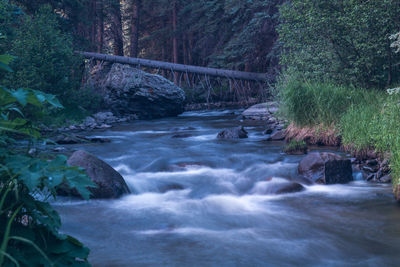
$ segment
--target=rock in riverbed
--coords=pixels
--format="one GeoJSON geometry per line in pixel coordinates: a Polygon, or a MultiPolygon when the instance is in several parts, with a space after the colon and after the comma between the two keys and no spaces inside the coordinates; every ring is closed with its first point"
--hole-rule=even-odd
{"type": "Polygon", "coordinates": [[[353,180],[352,171],[351,161],[333,153],[324,152],[320,153],[318,152],[316,153],[311,153],[302,159],[299,164],[298,169],[298,173],[305,178],[310,180],[311,182],[325,184],[347,183],[353,180]]]}
{"type": "MultiPolygon", "coordinates": [[[[71,166],[77,166],[83,168],[91,179],[97,186],[97,188],[89,188],[92,194],[91,198],[117,198],[124,194],[130,193],[130,191],[122,176],[108,164],[94,156],[84,151],[80,150],[73,153],[67,162],[71,166]]],[[[75,190],[68,190],[62,189],[61,192],[64,196],[65,194],[70,195],[79,196],[75,190]]]]}
{"type": "Polygon", "coordinates": [[[184,110],[185,92],[170,81],[161,76],[148,73],[140,70],[128,65],[116,64],[105,64],[101,66],[93,69],[86,85],[90,88],[92,88],[102,96],[104,101],[104,108],[113,112],[118,115],[132,114],[136,114],[142,119],[166,117],[180,115],[184,110]]]}
{"type": "Polygon", "coordinates": [[[217,136],[218,139],[237,139],[246,138],[248,137],[248,133],[245,130],[243,126],[239,126],[239,127],[232,128],[221,131],[217,136]]]}
{"type": "Polygon", "coordinates": [[[267,138],[267,141],[280,141],[284,140],[286,135],[285,136],[285,131],[283,130],[279,130],[275,132],[270,135],[271,136],[267,138]]]}
{"type": "Polygon", "coordinates": [[[242,113],[243,119],[262,120],[269,120],[278,110],[278,104],[275,102],[266,102],[268,103],[263,103],[254,105],[247,109],[242,113]]]}
{"type": "Polygon", "coordinates": [[[52,138],[52,140],[56,143],[60,145],[72,144],[91,143],[106,143],[111,142],[111,140],[107,138],[97,137],[91,137],[83,136],[72,134],[61,134],[57,136],[52,138]]]}
{"type": "Polygon", "coordinates": [[[304,190],[304,186],[298,183],[284,180],[285,179],[277,178],[272,178],[267,181],[260,182],[256,183],[254,187],[251,191],[251,193],[256,194],[283,194],[300,192],[304,190]]]}

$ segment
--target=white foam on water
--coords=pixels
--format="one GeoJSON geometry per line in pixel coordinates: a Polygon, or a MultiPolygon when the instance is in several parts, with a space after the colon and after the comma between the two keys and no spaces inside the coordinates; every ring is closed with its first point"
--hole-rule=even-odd
{"type": "Polygon", "coordinates": [[[113,162],[117,161],[118,162],[123,161],[125,160],[134,157],[131,155],[124,155],[117,157],[109,158],[105,159],[109,162],[113,162]]]}
{"type": "Polygon", "coordinates": [[[114,167],[114,169],[118,172],[132,173],[134,172],[128,165],[124,164],[120,164],[114,167]]]}
{"type": "Polygon", "coordinates": [[[349,184],[343,184],[325,185],[321,185],[313,184],[315,185],[306,186],[306,192],[310,194],[324,194],[325,196],[336,197],[356,198],[359,199],[360,197],[364,198],[368,198],[370,192],[376,192],[376,187],[366,186],[365,182],[361,181],[356,181],[358,182],[353,182],[349,184]]]}
{"type": "Polygon", "coordinates": [[[212,140],[216,139],[217,134],[207,134],[209,135],[204,135],[194,136],[186,138],[182,139],[184,140],[197,141],[205,141],[212,140]]]}
{"type": "Polygon", "coordinates": [[[138,195],[130,195],[123,198],[112,203],[112,208],[121,209],[126,210],[123,212],[130,212],[134,213],[141,209],[146,211],[155,210],[162,213],[169,213],[178,216],[187,216],[191,218],[196,215],[204,218],[213,214],[218,216],[225,215],[238,216],[236,215],[244,216],[245,214],[258,216],[266,213],[270,214],[283,213],[273,205],[266,205],[266,202],[279,199],[283,196],[271,195],[246,195],[240,196],[227,194],[219,195],[210,195],[206,197],[198,199],[189,199],[190,189],[170,191],[164,193],[145,193],[138,195]]]}
{"type": "Polygon", "coordinates": [[[135,131],[117,132],[117,133],[122,135],[124,138],[125,140],[128,136],[129,137],[137,135],[156,134],[159,134],[170,133],[169,131],[161,130],[144,130],[142,131],[135,131]]]}
{"type": "Polygon", "coordinates": [[[230,169],[220,168],[222,169],[212,169],[214,168],[199,166],[194,164],[184,167],[184,170],[171,172],[167,171],[163,172],[144,172],[136,173],[135,175],[131,175],[126,177],[128,179],[158,179],[163,178],[168,179],[172,177],[181,177],[183,180],[187,177],[191,177],[194,175],[207,175],[221,177],[229,177],[239,175],[234,170],[230,169]]]}
{"type": "Polygon", "coordinates": [[[219,116],[224,115],[231,114],[235,111],[229,110],[223,110],[219,111],[189,111],[179,115],[178,117],[208,117],[219,116]]]}
{"type": "Polygon", "coordinates": [[[138,234],[146,235],[169,234],[193,235],[203,235],[216,236],[214,235],[222,236],[226,237],[226,235],[242,234],[254,234],[254,230],[251,228],[228,229],[221,229],[219,230],[202,228],[198,227],[188,227],[174,228],[170,227],[172,228],[158,229],[147,230],[137,231],[132,231],[133,233],[138,234]]]}
{"type": "Polygon", "coordinates": [[[126,139],[126,136],[124,135],[93,135],[95,136],[90,135],[86,137],[91,138],[98,138],[113,139],[126,139]]]}
{"type": "Polygon", "coordinates": [[[236,185],[243,180],[248,180],[242,174],[238,173],[231,169],[213,169],[213,168],[195,165],[190,165],[179,171],[151,172],[139,172],[137,173],[124,175],[125,180],[130,187],[135,189],[134,191],[145,193],[143,192],[153,191],[158,187],[157,184],[166,185],[176,183],[185,185],[193,190],[210,186],[211,190],[217,188],[222,192],[233,193],[237,193],[236,185]]]}

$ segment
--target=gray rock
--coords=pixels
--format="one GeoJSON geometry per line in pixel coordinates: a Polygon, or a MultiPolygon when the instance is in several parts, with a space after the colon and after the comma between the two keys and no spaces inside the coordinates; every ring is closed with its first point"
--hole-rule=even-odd
{"type": "Polygon", "coordinates": [[[36,148],[31,148],[30,150],[29,148],[28,154],[32,156],[37,155],[38,152],[36,148]]]}
{"type": "Polygon", "coordinates": [[[98,125],[94,128],[98,129],[102,129],[111,128],[112,126],[108,124],[100,124],[102,125],[98,125]]]}
{"type": "Polygon", "coordinates": [[[286,136],[285,131],[281,130],[276,131],[275,133],[271,134],[271,136],[266,140],[269,141],[280,141],[284,140],[286,136]]]}
{"type": "Polygon", "coordinates": [[[262,120],[266,120],[270,119],[271,115],[277,112],[278,110],[278,104],[275,102],[266,102],[268,103],[263,103],[254,105],[247,109],[242,113],[243,118],[245,119],[262,120]]]}
{"type": "MultiPolygon", "coordinates": [[[[80,150],[73,153],[67,162],[71,166],[77,166],[83,168],[91,179],[97,186],[97,188],[89,188],[92,194],[91,198],[117,198],[124,194],[130,193],[130,191],[122,176],[109,165],[103,161],[92,155],[84,151],[80,150]]],[[[77,192],[73,190],[67,193],[77,196],[77,192]]]]}
{"type": "Polygon", "coordinates": [[[238,127],[227,129],[219,133],[218,132],[217,138],[220,139],[237,139],[246,138],[248,137],[247,133],[248,134],[245,130],[243,126],[240,126],[238,127]]]}
{"type": "Polygon", "coordinates": [[[352,171],[351,161],[349,159],[345,159],[338,155],[331,153],[324,152],[320,153],[319,152],[315,153],[311,153],[302,159],[299,164],[298,169],[298,173],[302,176],[308,179],[313,182],[317,183],[328,184],[345,183],[349,182],[353,180],[352,171]]]}
{"type": "Polygon", "coordinates": [[[371,167],[367,166],[363,166],[362,169],[363,170],[367,172],[370,172],[371,173],[376,171],[371,167]]]}
{"type": "Polygon", "coordinates": [[[392,181],[392,177],[389,173],[388,175],[386,175],[380,178],[379,181],[383,183],[391,183],[392,181]]]}
{"type": "Polygon", "coordinates": [[[91,76],[88,80],[86,86],[91,87],[103,97],[104,103],[104,108],[110,110],[118,115],[136,114],[141,118],[155,118],[173,116],[178,115],[184,111],[184,106],[185,94],[183,90],[170,81],[158,75],[153,75],[127,65],[118,64],[108,65],[106,64],[101,68],[93,70],[91,76]]]}
{"type": "Polygon", "coordinates": [[[83,125],[87,127],[88,127],[93,124],[96,124],[96,120],[92,117],[88,116],[88,118],[87,116],[83,122],[83,125]]]}
{"type": "Polygon", "coordinates": [[[110,124],[114,123],[118,121],[118,118],[114,116],[115,115],[111,112],[99,112],[93,115],[93,116],[98,124],[110,124]]]}
{"type": "Polygon", "coordinates": [[[53,151],[56,152],[62,152],[66,151],[66,148],[64,147],[57,147],[53,148],[53,151]]]}
{"type": "Polygon", "coordinates": [[[77,136],[71,135],[60,135],[53,138],[52,139],[54,142],[60,145],[71,144],[76,144],[88,142],[88,141],[83,138],[77,136]]]}
{"type": "Polygon", "coordinates": [[[274,125],[272,125],[266,129],[263,133],[264,135],[268,135],[273,133],[274,129],[274,125]]]}
{"type": "Polygon", "coordinates": [[[110,143],[111,141],[112,140],[108,138],[98,137],[82,137],[86,140],[92,143],[110,143]]]}
{"type": "Polygon", "coordinates": [[[173,138],[186,138],[191,137],[194,135],[187,133],[184,133],[180,134],[176,134],[171,137],[173,138]]]}

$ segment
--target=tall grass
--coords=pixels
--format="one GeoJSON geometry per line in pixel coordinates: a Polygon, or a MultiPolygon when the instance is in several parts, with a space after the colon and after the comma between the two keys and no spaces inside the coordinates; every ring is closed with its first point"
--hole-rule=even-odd
{"type": "Polygon", "coordinates": [[[400,182],[400,95],[389,95],[383,91],[368,90],[349,87],[320,82],[310,82],[302,80],[300,75],[289,75],[280,80],[277,85],[278,97],[281,104],[281,113],[290,121],[294,123],[298,126],[316,126],[335,127],[338,131],[342,138],[342,145],[353,152],[361,152],[373,149],[382,153],[390,153],[390,162],[392,170],[393,183],[396,189],[400,182]]]}
{"type": "Polygon", "coordinates": [[[277,85],[278,97],[281,103],[281,111],[286,118],[300,126],[306,126],[321,125],[329,126],[333,124],[337,124],[342,116],[346,113],[348,109],[361,103],[368,102],[373,102],[380,97],[380,93],[373,91],[367,92],[356,88],[320,82],[311,82],[302,80],[300,75],[288,75],[279,81],[277,85]]]}

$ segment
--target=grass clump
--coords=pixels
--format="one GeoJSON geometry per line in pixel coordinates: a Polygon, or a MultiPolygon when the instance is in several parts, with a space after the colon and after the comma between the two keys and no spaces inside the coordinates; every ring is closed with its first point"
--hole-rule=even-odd
{"type": "Polygon", "coordinates": [[[306,142],[302,140],[300,141],[295,140],[291,140],[286,146],[283,151],[288,154],[306,154],[308,148],[306,142]]]}

